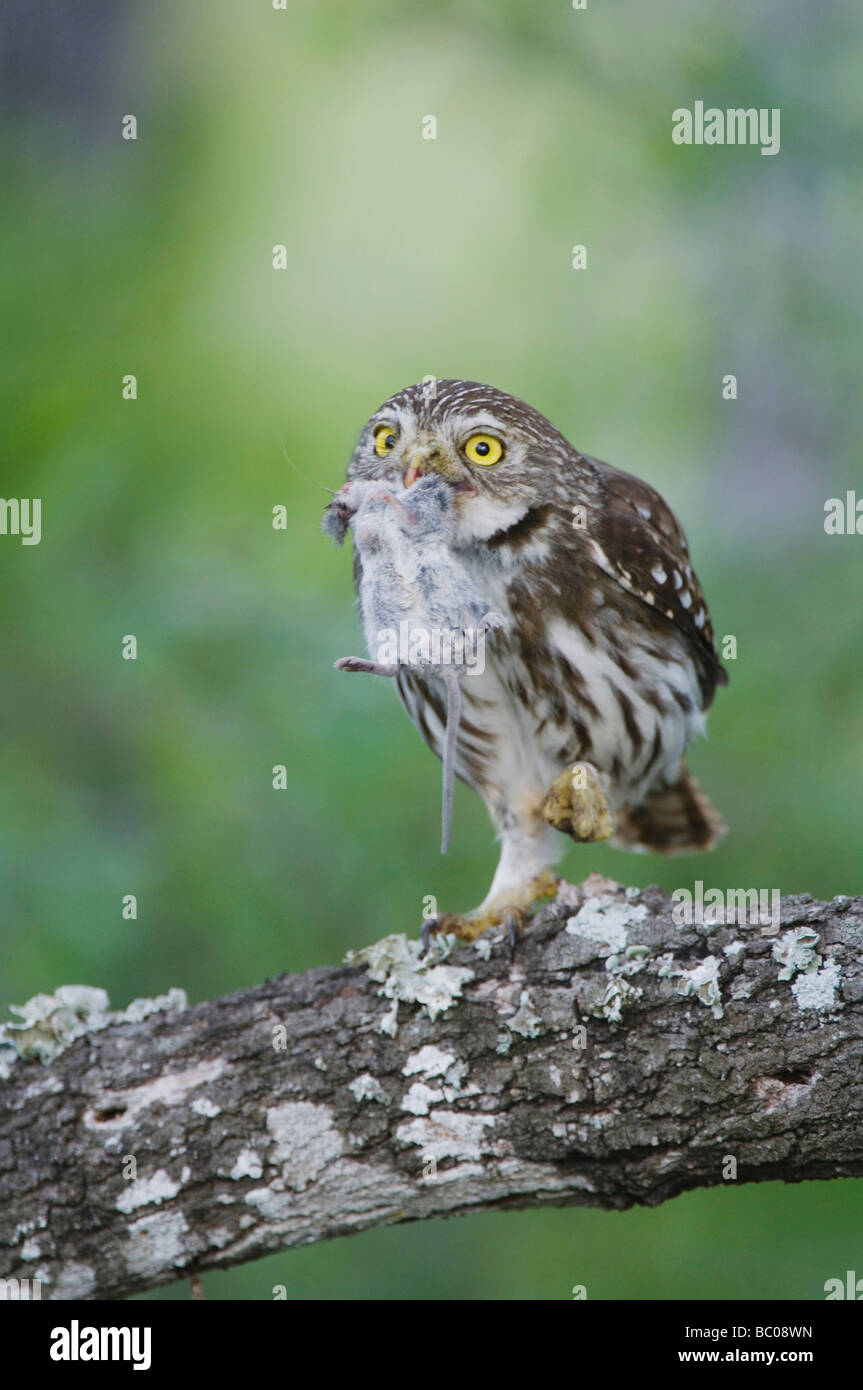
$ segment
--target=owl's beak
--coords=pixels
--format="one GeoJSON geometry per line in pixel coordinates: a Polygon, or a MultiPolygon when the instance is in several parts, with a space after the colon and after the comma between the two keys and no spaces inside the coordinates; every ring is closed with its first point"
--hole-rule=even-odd
{"type": "Polygon", "coordinates": [[[410,452],[407,459],[407,466],[403,475],[404,487],[409,487],[420,477],[433,472],[437,472],[446,477],[448,469],[440,466],[446,463],[444,451],[437,442],[428,442],[421,445],[415,446],[410,452]]]}
{"type": "Polygon", "coordinates": [[[465,473],[463,468],[448,449],[435,439],[430,439],[422,442],[416,442],[408,449],[403,479],[404,487],[408,488],[422,476],[435,473],[444,480],[455,493],[475,495],[477,490],[465,473]]]}

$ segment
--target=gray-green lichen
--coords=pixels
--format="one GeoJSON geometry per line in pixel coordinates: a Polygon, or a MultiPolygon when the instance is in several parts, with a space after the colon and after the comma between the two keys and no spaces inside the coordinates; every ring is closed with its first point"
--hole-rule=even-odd
{"type": "Polygon", "coordinates": [[[473,948],[481,959],[485,961],[490,960],[494,943],[490,933],[485,932],[476,939],[473,943],[473,948]]]}
{"type": "Polygon", "coordinates": [[[467,1062],[433,1044],[427,1044],[409,1056],[402,1069],[402,1074],[407,1077],[420,1076],[420,1080],[413,1082],[401,1100],[401,1110],[422,1116],[428,1114],[431,1106],[446,1102],[451,1103],[461,1097],[479,1094],[479,1087],[474,1083],[464,1084],[468,1070],[467,1062]]]}
{"type": "Polygon", "coordinates": [[[593,1003],[590,1011],[594,1017],[603,1017],[612,1022],[620,1022],[623,1004],[635,1002],[644,993],[640,988],[629,983],[629,978],[646,968],[649,953],[647,945],[633,944],[622,952],[609,955],[605,963],[606,972],[610,978],[593,1003]]]}
{"type": "Polygon", "coordinates": [[[507,1025],[510,1030],[526,1038],[535,1038],[542,1030],[542,1020],[533,1005],[528,990],[522,990],[520,997],[519,1006],[515,1014],[507,1021],[507,1025]]]}
{"type": "Polygon", "coordinates": [[[7,1080],[11,1074],[18,1057],[17,1051],[14,1045],[4,1038],[0,1038],[0,1081],[7,1080]]]}
{"type": "Polygon", "coordinates": [[[518,1007],[512,1015],[504,1020],[504,1027],[497,1037],[495,1050],[498,1055],[504,1056],[508,1055],[514,1040],[513,1034],[518,1034],[526,1038],[535,1038],[543,1031],[544,1025],[541,1017],[535,1008],[528,990],[521,990],[518,1007]]]}
{"type": "Polygon", "coordinates": [[[828,1011],[836,1007],[836,991],[839,987],[841,968],[836,960],[828,960],[820,970],[799,974],[792,985],[792,991],[801,1010],[811,1008],[828,1011]]]}
{"type": "Polygon", "coordinates": [[[584,902],[577,914],[569,919],[565,930],[568,935],[581,936],[598,944],[601,955],[624,950],[627,944],[628,929],[644,920],[648,914],[646,906],[629,900],[621,901],[608,892],[589,898],[584,902]]]}
{"type": "Polygon", "coordinates": [[[364,1073],[348,1084],[348,1088],[358,1102],[371,1101],[389,1105],[389,1097],[377,1079],[369,1073],[364,1073]]]}
{"type": "Polygon", "coordinates": [[[611,979],[590,1010],[591,1014],[595,1017],[603,1017],[612,1022],[620,1022],[622,1017],[622,1008],[624,1004],[634,1002],[641,997],[643,992],[640,988],[630,985],[628,980],[622,979],[611,979]]]}
{"type": "Polygon", "coordinates": [[[124,1011],[112,1015],[110,1022],[138,1022],[155,1012],[174,1010],[182,1010],[188,1007],[188,1001],[186,993],[182,988],[170,988],[166,994],[150,998],[143,997],[133,1000],[124,1011]]]}
{"type": "Polygon", "coordinates": [[[8,1079],[16,1059],[37,1059],[47,1065],[76,1039],[89,1032],[98,1031],[113,1023],[137,1022],[156,1011],[187,1008],[188,1002],[184,991],[176,988],[155,999],[135,999],[124,1012],[111,1012],[108,993],[101,988],[79,985],[59,986],[53,995],[38,994],[21,1006],[10,1005],[11,1011],[23,1021],[0,1025],[0,1079],[8,1079]]]}
{"type": "Polygon", "coordinates": [[[710,1008],[715,1019],[721,1019],[724,1015],[719,984],[719,959],[711,954],[700,963],[689,971],[674,965],[672,952],[659,957],[657,974],[661,978],[675,978],[677,991],[684,996],[693,996],[699,999],[701,1003],[710,1008]]]}
{"type": "Polygon", "coordinates": [[[606,959],[606,971],[615,976],[632,976],[645,968],[649,954],[649,949],[645,944],[635,943],[626,948],[622,954],[613,954],[606,959]]]}
{"type": "Polygon", "coordinates": [[[828,960],[825,964],[817,948],[820,944],[820,934],[810,926],[790,929],[774,942],[772,950],[773,958],[782,966],[777,976],[780,981],[793,980],[792,989],[800,1009],[814,1009],[829,1010],[835,1007],[835,994],[840,982],[841,967],[835,960],[828,960]]]}
{"type": "Polygon", "coordinates": [[[380,994],[393,1001],[392,1007],[383,1017],[379,1025],[380,1030],[392,1036],[396,1034],[399,1002],[420,1004],[432,1021],[451,1007],[460,996],[464,986],[475,977],[471,969],[441,964],[451,953],[456,940],[453,936],[433,937],[428,951],[424,953],[421,943],[407,938],[404,934],[394,934],[359,950],[348,952],[345,963],[367,967],[370,978],[381,984],[380,994]]]}
{"type": "Polygon", "coordinates": [[[625,1004],[635,1002],[643,993],[640,988],[629,983],[629,977],[643,969],[647,962],[648,948],[639,944],[628,945],[628,933],[648,916],[646,905],[633,901],[640,891],[626,892],[623,902],[611,890],[592,894],[584,901],[576,915],[567,920],[566,935],[583,937],[595,943],[601,955],[606,957],[607,982],[601,988],[588,1010],[593,1016],[617,1023],[621,1021],[621,1011],[625,1004]]]}
{"type": "Polygon", "coordinates": [[[779,970],[778,979],[782,981],[791,980],[798,972],[816,973],[821,963],[821,958],[817,950],[820,940],[820,934],[809,926],[788,930],[773,943],[772,952],[773,957],[783,968],[779,970]]]}
{"type": "Polygon", "coordinates": [[[23,1021],[0,1025],[0,1036],[15,1049],[17,1056],[24,1058],[35,1058],[47,1064],[75,1039],[86,1032],[101,1029],[110,1021],[110,1004],[107,992],[98,988],[68,985],[59,987],[53,995],[37,994],[21,1006],[10,1005],[10,1010],[23,1021]]]}

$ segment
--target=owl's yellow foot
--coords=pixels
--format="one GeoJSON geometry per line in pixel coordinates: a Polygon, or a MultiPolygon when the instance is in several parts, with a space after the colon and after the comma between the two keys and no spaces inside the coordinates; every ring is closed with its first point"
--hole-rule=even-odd
{"type": "Polygon", "coordinates": [[[560,881],[548,871],[544,871],[517,889],[513,889],[486,902],[469,914],[440,914],[424,922],[421,931],[422,944],[427,949],[433,935],[452,934],[464,941],[473,941],[492,927],[505,925],[511,945],[514,945],[518,930],[523,926],[527,912],[541,899],[555,896],[560,881]]]}
{"type": "Polygon", "coordinates": [[[590,763],[578,762],[568,769],[555,780],[540,806],[540,813],[550,825],[570,835],[575,841],[590,842],[608,839],[614,832],[614,819],[595,768],[590,763]]]}

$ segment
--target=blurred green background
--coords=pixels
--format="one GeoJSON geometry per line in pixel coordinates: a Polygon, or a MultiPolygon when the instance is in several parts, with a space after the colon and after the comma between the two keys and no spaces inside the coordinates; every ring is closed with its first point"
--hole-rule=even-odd
{"type": "MultiPolygon", "coordinates": [[[[429,373],[486,381],[530,400],[579,447],[647,478],[684,522],[719,633],[736,635],[739,654],[691,764],[732,828],[713,856],[674,861],[571,846],[562,871],[578,880],[593,868],[634,884],[778,887],[822,896],[863,891],[860,836],[863,760],[861,538],[824,535],[824,501],[863,483],[860,465],[861,24],[855,4],[768,0],[728,8],[705,0],[625,1],[574,12],[568,0],[463,0],[450,4],[292,0],[282,13],[267,0],[9,4],[3,21],[0,437],[4,496],[42,496],[44,540],[34,548],[1,536],[0,1008],[70,981],[106,986],[115,1005],[182,985],[193,1002],[322,963],[389,932],[415,930],[426,893],[456,911],[484,895],[497,857],[482,803],[459,787],[452,852],[438,856],[440,773],[384,682],[344,680],[331,661],[360,646],[347,556],[319,533],[324,485],[338,487],[362,422],[392,391],[429,373]],[[694,103],[781,108],[781,152],[673,145],[670,112],[694,103]],[[138,921],[120,918],[125,893],[138,894],[138,921]],[[736,373],[740,399],[722,400],[721,378],[736,373]],[[120,139],[124,114],[137,115],[138,141],[120,139]],[[121,639],[136,634],[138,661],[121,660],[121,639]],[[271,788],[274,764],[288,766],[289,790],[271,788]],[[588,269],[571,269],[573,244],[588,246],[588,269]],[[138,376],[138,400],[121,399],[124,374],[138,376]],[[272,529],[275,505],[288,506],[288,530],[272,529]],[[271,268],[276,243],[287,246],[287,270],[271,268]],[[436,141],[421,138],[426,114],[438,120],[436,141]]],[[[566,1298],[577,1282],[594,1298],[822,1298],[824,1280],[862,1266],[863,1183],[842,1182],[695,1192],[654,1211],[509,1213],[381,1230],[203,1277],[210,1297],[266,1299],[277,1282],[294,1298],[566,1298]]],[[[185,1283],[153,1296],[188,1297],[185,1283]]]]}

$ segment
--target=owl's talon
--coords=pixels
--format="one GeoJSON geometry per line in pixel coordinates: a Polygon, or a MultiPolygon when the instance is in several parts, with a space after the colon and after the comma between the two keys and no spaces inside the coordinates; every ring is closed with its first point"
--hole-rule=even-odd
{"type": "Polygon", "coordinates": [[[492,927],[504,928],[511,952],[516,945],[519,931],[524,928],[528,913],[541,899],[555,897],[560,880],[548,871],[543,871],[517,889],[495,899],[467,914],[439,914],[424,921],[420,930],[420,937],[424,950],[428,951],[432,936],[440,934],[455,935],[460,941],[473,942],[492,927]]]}
{"type": "Polygon", "coordinates": [[[467,940],[471,939],[470,934],[464,931],[464,924],[468,922],[467,918],[451,914],[439,914],[430,918],[424,919],[420,931],[420,940],[424,951],[428,953],[432,937],[441,934],[452,934],[467,940]]]}
{"type": "Polygon", "coordinates": [[[524,926],[524,913],[518,909],[513,909],[507,913],[504,920],[509,948],[510,958],[514,957],[519,932],[524,926]]]}

